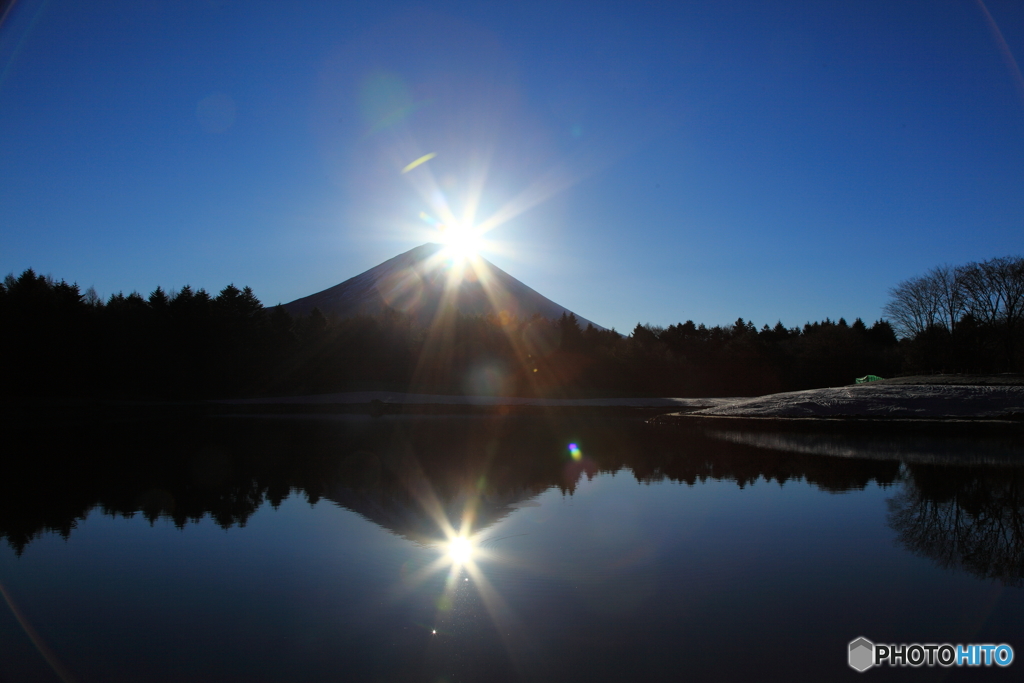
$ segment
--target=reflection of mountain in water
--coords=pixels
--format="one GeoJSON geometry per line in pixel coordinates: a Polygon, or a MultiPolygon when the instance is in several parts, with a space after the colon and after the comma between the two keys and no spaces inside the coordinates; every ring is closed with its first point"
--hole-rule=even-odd
{"type": "Polygon", "coordinates": [[[948,566],[962,567],[985,576],[1019,581],[1023,538],[1020,468],[939,467],[866,457],[831,458],[789,450],[773,450],[707,437],[696,431],[654,429],[640,422],[624,420],[465,417],[459,418],[347,417],[328,418],[226,419],[48,433],[0,466],[0,533],[19,554],[36,537],[51,531],[67,536],[95,508],[108,515],[172,519],[180,528],[209,514],[220,526],[243,525],[266,501],[275,507],[291,494],[304,495],[312,504],[324,498],[351,510],[391,532],[422,544],[441,540],[440,518],[457,526],[467,510],[474,511],[473,530],[486,529],[536,495],[554,486],[570,496],[582,476],[629,470],[639,482],[672,481],[693,485],[710,479],[735,482],[741,488],[760,479],[777,482],[802,481],[832,493],[860,489],[874,482],[885,487],[903,481],[902,490],[892,498],[890,521],[905,546],[948,566]],[[566,447],[570,442],[580,445],[583,458],[574,461],[566,447]]]}
{"type": "MultiPolygon", "coordinates": [[[[445,519],[457,529],[466,510],[473,510],[473,528],[478,529],[489,527],[509,514],[519,502],[533,497],[543,491],[545,487],[529,487],[506,490],[497,490],[486,485],[449,488],[450,480],[428,479],[415,460],[405,463],[407,470],[389,470],[384,477],[397,480],[399,485],[354,486],[351,480],[341,479],[330,484],[324,498],[358,514],[381,527],[418,543],[429,544],[442,538],[438,520],[445,519]]],[[[362,460],[358,456],[347,463],[351,473],[355,473],[358,481],[365,478],[367,468],[373,470],[380,467],[377,457],[364,454],[362,460]]]]}

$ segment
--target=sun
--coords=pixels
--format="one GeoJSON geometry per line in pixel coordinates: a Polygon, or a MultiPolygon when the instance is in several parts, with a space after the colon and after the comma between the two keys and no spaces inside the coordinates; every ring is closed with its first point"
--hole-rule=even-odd
{"type": "Polygon", "coordinates": [[[453,258],[460,261],[475,258],[483,246],[481,233],[473,228],[456,225],[454,226],[444,226],[441,231],[441,241],[445,246],[445,251],[453,258]]]}

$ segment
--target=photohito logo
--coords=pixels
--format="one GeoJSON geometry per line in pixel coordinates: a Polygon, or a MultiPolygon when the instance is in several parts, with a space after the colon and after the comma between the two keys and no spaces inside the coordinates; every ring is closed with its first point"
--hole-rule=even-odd
{"type": "Polygon", "coordinates": [[[858,671],[862,672],[869,668],[873,665],[874,651],[874,644],[861,636],[849,644],[849,665],[858,671]]]}
{"type": "Polygon", "coordinates": [[[851,668],[863,672],[872,667],[886,663],[890,666],[944,666],[996,666],[1005,667],[1012,663],[1014,656],[1013,648],[1006,644],[917,644],[875,644],[862,636],[848,643],[848,662],[851,668]]]}

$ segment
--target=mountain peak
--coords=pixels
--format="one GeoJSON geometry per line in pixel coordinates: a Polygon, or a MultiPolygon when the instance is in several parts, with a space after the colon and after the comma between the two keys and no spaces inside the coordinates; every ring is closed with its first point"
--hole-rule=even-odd
{"type": "MultiPolygon", "coordinates": [[[[358,275],[330,288],[285,304],[285,309],[293,315],[307,314],[316,308],[326,315],[343,318],[359,315],[378,315],[388,308],[406,312],[423,325],[430,324],[440,312],[457,312],[470,315],[510,315],[525,320],[536,314],[553,320],[572,311],[548,299],[480,256],[461,264],[442,255],[444,244],[426,243],[396,256],[358,275]]],[[[594,323],[577,315],[581,328],[594,323]]]]}

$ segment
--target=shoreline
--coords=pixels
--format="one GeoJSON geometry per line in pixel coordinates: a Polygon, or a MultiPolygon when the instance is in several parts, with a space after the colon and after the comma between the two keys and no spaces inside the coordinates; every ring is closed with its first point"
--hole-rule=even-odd
{"type": "Polygon", "coordinates": [[[651,425],[727,426],[731,429],[825,431],[925,430],[960,431],[1016,431],[1024,429],[1024,379],[1019,375],[941,375],[896,378],[861,384],[771,394],[757,397],[705,398],[628,397],[567,399],[427,394],[380,391],[343,392],[311,395],[231,399],[164,401],[52,398],[4,399],[0,422],[8,426],[37,426],[41,423],[115,422],[140,419],[176,419],[224,416],[351,415],[386,416],[503,415],[626,417],[646,419],[651,425]]]}
{"type": "Polygon", "coordinates": [[[649,419],[648,423],[657,426],[667,426],[709,429],[729,429],[754,432],[863,433],[894,433],[963,434],[1024,433],[1024,417],[1013,419],[1004,419],[957,417],[911,417],[893,418],[858,416],[800,417],[767,416],[763,417],[711,415],[678,412],[658,415],[649,419]]]}
{"type": "Polygon", "coordinates": [[[163,421],[231,417],[293,417],[368,416],[372,418],[412,416],[469,416],[492,417],[518,416],[632,418],[646,420],[673,411],[682,415],[680,407],[641,405],[573,405],[434,403],[386,403],[381,401],[338,403],[281,403],[263,402],[250,404],[197,402],[39,401],[30,405],[7,403],[0,412],[0,424],[9,429],[36,429],[51,425],[70,426],[92,424],[113,424],[141,421],[163,421]]]}
{"type": "Polygon", "coordinates": [[[738,399],[716,407],[656,416],[650,421],[654,424],[699,425],[763,431],[892,431],[919,431],[938,430],[944,433],[1015,431],[1024,430],[1024,388],[1018,376],[934,376],[900,378],[860,384],[773,394],[747,399],[738,399]]]}

